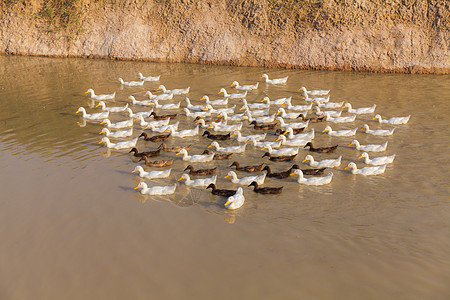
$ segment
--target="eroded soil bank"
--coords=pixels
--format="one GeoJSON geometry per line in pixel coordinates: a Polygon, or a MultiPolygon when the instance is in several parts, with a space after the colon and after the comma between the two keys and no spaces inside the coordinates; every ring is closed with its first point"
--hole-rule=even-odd
{"type": "Polygon", "coordinates": [[[450,70],[449,42],[450,38],[449,2],[441,0],[409,0],[373,1],[369,0],[279,1],[257,0],[248,1],[226,0],[209,1],[175,0],[162,1],[158,0],[115,1],[91,0],[55,0],[51,1],[33,0],[25,1],[3,0],[0,7],[0,53],[71,57],[100,57],[118,59],[255,66],[384,72],[425,73],[448,74],[450,70]]]}

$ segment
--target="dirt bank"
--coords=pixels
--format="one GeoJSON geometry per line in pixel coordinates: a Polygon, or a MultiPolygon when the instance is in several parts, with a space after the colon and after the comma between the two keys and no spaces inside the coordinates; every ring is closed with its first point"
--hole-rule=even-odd
{"type": "Polygon", "coordinates": [[[27,1],[7,0],[0,5],[0,52],[29,55],[90,57],[105,57],[119,59],[255,66],[386,72],[427,73],[450,73],[450,58],[449,51],[450,31],[449,3],[443,0],[400,0],[372,1],[368,0],[280,1],[257,0],[249,1],[226,0],[210,1],[175,0],[163,1],[159,0],[111,1],[93,0],[51,1],[31,0],[27,1]]]}

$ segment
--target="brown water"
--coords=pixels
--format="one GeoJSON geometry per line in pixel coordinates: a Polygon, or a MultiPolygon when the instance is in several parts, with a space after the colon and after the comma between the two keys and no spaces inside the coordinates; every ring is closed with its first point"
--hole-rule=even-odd
{"type": "MultiPolygon", "coordinates": [[[[449,172],[450,76],[347,73],[170,64],[0,56],[0,191],[0,299],[448,299],[450,295],[450,235],[449,172]],[[83,93],[90,87],[98,93],[117,92],[116,101],[109,105],[123,105],[125,97],[134,93],[140,101],[145,90],[155,88],[157,83],[148,83],[142,88],[121,88],[116,79],[135,80],[137,72],[162,75],[161,82],[169,89],[191,86],[190,98],[196,105],[205,93],[215,100],[218,90],[236,80],[243,84],[255,83],[263,72],[273,78],[290,75],[287,86],[276,87],[260,84],[260,89],[246,97],[251,102],[269,97],[294,96],[293,104],[304,103],[295,91],[302,85],[312,89],[331,89],[332,101],[348,100],[356,108],[377,104],[377,112],[386,117],[412,115],[410,122],[397,128],[393,136],[387,138],[356,134],[362,144],[389,141],[386,154],[398,154],[395,161],[381,176],[365,177],[350,174],[342,169],[350,161],[356,161],[359,151],[345,146],[352,138],[329,137],[320,133],[324,124],[314,124],[317,145],[339,143],[338,154],[314,156],[318,158],[344,156],[343,165],[336,170],[331,184],[321,188],[298,185],[292,177],[284,180],[267,179],[265,186],[285,186],[281,196],[258,195],[245,187],[246,204],[235,213],[223,209],[224,199],[217,198],[204,190],[180,185],[175,195],[163,197],[144,197],[132,189],[140,179],[129,174],[136,164],[125,152],[107,151],[99,145],[101,125],[89,121],[84,128],[75,112],[78,107],[92,105],[83,93]]],[[[177,157],[169,180],[158,179],[149,184],[160,185],[175,182],[187,164],[177,157]]],[[[195,143],[192,153],[198,153],[210,143],[204,138],[189,139],[173,138],[169,145],[195,143]]],[[[261,151],[250,146],[246,154],[235,154],[236,160],[250,164],[260,162],[261,151]]],[[[224,176],[230,161],[217,161],[210,165],[220,166],[218,187],[234,187],[224,176]]],[[[367,116],[357,118],[356,126],[368,122],[373,128],[391,128],[387,125],[379,126],[367,116]]],[[[290,163],[269,163],[275,171],[288,169],[290,163]]],[[[180,116],[180,129],[192,128],[192,121],[180,116]]],[[[139,148],[152,149],[156,144],[140,141],[139,148]]],[[[302,150],[295,162],[299,162],[308,153],[302,150]]],[[[334,125],[333,128],[351,128],[355,125],[334,125]]],[[[175,157],[172,152],[161,158],[175,157]]],[[[245,128],[243,135],[253,132],[245,128]]]]}

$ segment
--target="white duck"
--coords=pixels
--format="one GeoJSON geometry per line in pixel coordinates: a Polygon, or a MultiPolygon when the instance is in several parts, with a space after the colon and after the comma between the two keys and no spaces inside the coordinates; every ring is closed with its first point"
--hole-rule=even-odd
{"type": "MultiPolygon", "coordinates": [[[[247,108],[252,109],[268,109],[270,106],[270,99],[267,97],[265,97],[262,102],[266,102],[264,104],[260,103],[248,103],[246,99],[241,99],[241,102],[242,100],[244,106],[247,106],[247,108]]],[[[243,108],[240,109],[242,110],[246,109],[245,107],[243,108]]]]}
{"type": "Polygon", "coordinates": [[[304,122],[296,122],[286,123],[282,117],[277,117],[276,120],[280,123],[279,126],[283,128],[303,128],[308,126],[309,124],[309,120],[308,120],[304,122]]]}
{"type": "Polygon", "coordinates": [[[372,113],[374,112],[376,108],[376,104],[375,104],[371,107],[369,107],[353,109],[351,104],[349,103],[345,103],[344,107],[348,109],[348,112],[354,114],[365,114],[372,113]]]}
{"type": "Polygon", "coordinates": [[[290,101],[287,102],[287,106],[286,108],[290,110],[297,111],[308,111],[312,109],[312,103],[308,105],[297,105],[293,106],[290,101]]]}
{"type": "Polygon", "coordinates": [[[275,121],[276,113],[273,114],[269,116],[264,116],[253,118],[253,117],[250,111],[247,110],[244,114],[248,117],[248,121],[251,123],[251,122],[255,121],[259,124],[260,123],[268,124],[266,123],[272,123],[275,121]]]}
{"type": "Polygon", "coordinates": [[[345,123],[354,122],[356,118],[356,115],[347,116],[343,117],[331,117],[329,113],[328,112],[324,112],[325,120],[330,122],[337,123],[345,123]]]}
{"type": "Polygon", "coordinates": [[[155,95],[153,94],[149,91],[147,91],[144,95],[149,97],[149,99],[153,100],[164,101],[173,99],[174,95],[173,93],[166,93],[155,95]]]}
{"type": "Polygon", "coordinates": [[[281,147],[282,143],[281,141],[256,141],[256,140],[252,138],[249,142],[250,142],[256,147],[263,148],[267,146],[273,147],[272,148],[272,149],[281,147]]]}
{"type": "Polygon", "coordinates": [[[359,156],[359,159],[364,158],[364,163],[366,164],[375,165],[375,166],[393,163],[394,160],[396,155],[394,154],[389,156],[375,157],[371,159],[369,157],[368,153],[364,152],[359,156]]]}
{"type": "Polygon", "coordinates": [[[251,117],[265,116],[269,115],[270,108],[258,110],[249,110],[248,107],[243,106],[244,109],[245,107],[245,112],[249,111],[248,112],[253,116],[251,117]]]}
{"type": "Polygon", "coordinates": [[[218,94],[223,93],[225,98],[233,99],[240,98],[245,98],[247,95],[247,91],[245,91],[242,93],[238,93],[228,94],[226,90],[223,88],[222,87],[218,93],[218,94]]]}
{"type": "Polygon", "coordinates": [[[323,97],[309,98],[306,94],[306,98],[304,100],[308,102],[315,103],[328,103],[330,99],[330,98],[329,94],[327,97],[323,97]]]}
{"type": "Polygon", "coordinates": [[[154,186],[148,189],[148,185],[144,182],[140,182],[134,189],[141,188],[140,192],[141,194],[152,195],[166,195],[173,194],[175,191],[177,186],[176,182],[174,185],[170,186],[154,186]]]}
{"type": "Polygon", "coordinates": [[[292,175],[296,174],[299,176],[297,182],[303,184],[308,185],[312,185],[316,186],[328,184],[332,181],[333,173],[330,172],[327,176],[321,177],[314,177],[306,178],[303,176],[303,172],[299,169],[295,169],[293,173],[289,174],[292,175]]]}
{"type": "Polygon", "coordinates": [[[355,145],[355,146],[357,150],[375,152],[381,152],[386,150],[388,142],[386,141],[385,143],[381,144],[374,144],[360,145],[359,141],[358,140],[354,140],[347,146],[355,145]]]}
{"type": "Polygon", "coordinates": [[[105,143],[108,148],[119,150],[122,149],[126,149],[130,148],[135,147],[138,140],[138,138],[132,139],[132,140],[115,143],[111,143],[108,137],[103,137],[99,144],[104,143],[105,143]]]}
{"type": "Polygon", "coordinates": [[[142,73],[139,73],[137,74],[140,80],[143,81],[159,81],[160,79],[160,75],[156,76],[148,76],[144,77],[142,73]]]}
{"type": "Polygon", "coordinates": [[[210,112],[214,114],[221,114],[225,113],[229,114],[233,114],[236,107],[236,105],[233,105],[235,106],[225,108],[215,109],[211,109],[210,112]]]}
{"type": "Polygon", "coordinates": [[[97,100],[107,100],[114,99],[116,94],[116,92],[115,92],[111,94],[106,94],[96,95],[93,89],[90,89],[84,93],[90,93],[90,98],[97,100]]]}
{"type": "Polygon", "coordinates": [[[144,81],[133,81],[125,82],[122,78],[118,78],[118,80],[121,84],[129,87],[142,86],[144,83],[144,81]]]}
{"type": "Polygon", "coordinates": [[[91,120],[95,120],[104,119],[109,117],[109,111],[97,113],[87,114],[85,108],[80,106],[76,112],[77,113],[81,112],[84,119],[91,120]]]}
{"type": "Polygon", "coordinates": [[[159,127],[164,126],[169,124],[170,120],[170,118],[164,120],[152,121],[146,122],[143,117],[144,116],[138,116],[138,117],[133,120],[135,121],[139,121],[139,125],[142,127],[146,127],[150,128],[155,127],[159,127]]]}
{"type": "Polygon", "coordinates": [[[241,153],[245,152],[245,149],[247,144],[245,144],[238,146],[222,147],[215,141],[213,141],[208,147],[208,148],[213,147],[215,147],[216,151],[228,153],[241,153]]]}
{"type": "Polygon", "coordinates": [[[242,207],[245,201],[245,197],[244,196],[242,187],[238,187],[238,188],[235,195],[229,197],[224,205],[225,208],[232,210],[238,209],[238,208],[242,207]]]}
{"type": "Polygon", "coordinates": [[[309,132],[305,133],[295,134],[293,133],[293,129],[290,127],[289,126],[283,134],[284,135],[288,134],[287,135],[287,138],[290,139],[314,139],[315,135],[315,131],[313,127],[309,132]]]}
{"type": "Polygon", "coordinates": [[[201,117],[201,118],[210,116],[211,114],[211,112],[210,111],[192,112],[188,109],[186,108],[181,109],[184,111],[187,117],[195,118],[197,117],[201,117]]]}
{"type": "Polygon", "coordinates": [[[263,102],[269,100],[270,105],[286,105],[291,101],[292,97],[292,96],[288,97],[281,98],[274,100],[270,100],[270,98],[265,96],[261,102],[263,102]]]}
{"type": "Polygon", "coordinates": [[[178,129],[179,121],[175,122],[177,123],[161,126],[152,126],[152,124],[151,124],[144,128],[147,129],[151,129],[152,132],[156,132],[161,133],[167,132],[168,130],[172,130],[169,128],[172,128],[176,130],[178,129]]]}
{"type": "Polygon", "coordinates": [[[314,101],[314,102],[319,108],[328,109],[336,109],[340,108],[344,105],[344,101],[338,102],[329,102],[323,103],[319,101],[314,101]]]}
{"type": "Polygon", "coordinates": [[[289,146],[293,147],[304,146],[307,144],[305,143],[311,142],[312,139],[309,138],[305,139],[293,139],[287,140],[286,136],[282,135],[280,135],[277,139],[276,141],[281,141],[283,146],[289,146]]]}
{"type": "Polygon", "coordinates": [[[357,167],[355,163],[354,162],[350,162],[344,169],[346,169],[350,168],[352,174],[358,174],[367,176],[372,175],[378,175],[384,173],[387,165],[385,164],[380,166],[368,167],[364,167],[360,169],[357,169],[357,167]]]}
{"type": "Polygon", "coordinates": [[[160,90],[162,90],[164,94],[170,94],[179,95],[188,94],[190,90],[190,87],[178,89],[167,90],[165,86],[164,85],[160,85],[157,89],[157,91],[160,90]]]}
{"type": "Polygon", "coordinates": [[[184,100],[186,101],[187,105],[186,107],[190,110],[193,111],[202,111],[212,109],[212,106],[208,104],[204,105],[205,104],[199,105],[192,105],[189,98],[187,97],[186,96],[184,100]]]}
{"type": "Polygon", "coordinates": [[[169,127],[169,128],[164,131],[166,132],[171,132],[171,135],[177,137],[190,137],[198,135],[199,131],[199,127],[198,124],[195,128],[186,130],[176,131],[173,127],[169,127]]]}
{"type": "Polygon", "coordinates": [[[106,104],[102,101],[101,101],[95,106],[98,107],[100,106],[103,111],[108,111],[112,113],[122,112],[123,111],[127,108],[128,108],[128,102],[125,106],[115,107],[106,107],[106,104]]]}
{"type": "Polygon", "coordinates": [[[309,165],[314,168],[336,168],[340,166],[341,164],[341,162],[342,156],[340,156],[336,159],[327,159],[319,161],[315,161],[312,155],[307,155],[303,161],[301,162],[303,163],[308,162],[309,165]]]}
{"type": "Polygon", "coordinates": [[[153,109],[148,110],[150,111],[138,112],[134,113],[131,108],[127,108],[123,111],[128,114],[128,117],[133,118],[139,118],[137,117],[141,116],[145,118],[149,117],[150,115],[153,111],[153,109]]]}
{"type": "Polygon", "coordinates": [[[188,155],[188,154],[187,150],[183,149],[182,149],[175,155],[179,155],[181,154],[183,155],[183,159],[184,161],[195,162],[208,162],[212,161],[215,153],[213,153],[206,155],[188,155]]]}
{"type": "Polygon", "coordinates": [[[383,120],[381,116],[382,115],[377,114],[373,119],[373,120],[377,119],[379,123],[393,124],[394,125],[406,124],[409,120],[411,116],[410,115],[406,117],[395,117],[388,119],[383,120]]]}
{"type": "Polygon", "coordinates": [[[276,115],[282,115],[280,116],[284,119],[297,119],[299,115],[299,114],[303,114],[305,117],[307,113],[307,111],[302,112],[286,113],[286,111],[282,108],[280,107],[277,112],[276,115]]]}
{"type": "Polygon", "coordinates": [[[131,118],[131,119],[114,123],[110,123],[112,122],[108,119],[104,119],[100,124],[106,124],[107,127],[111,129],[118,129],[125,128],[133,126],[133,118],[131,118]]]}
{"type": "Polygon", "coordinates": [[[298,154],[299,150],[299,147],[293,147],[277,149],[278,150],[273,149],[270,145],[265,145],[261,150],[267,149],[270,154],[278,156],[290,156],[298,154]]]}
{"type": "Polygon", "coordinates": [[[207,128],[212,128],[216,131],[221,132],[230,132],[238,130],[239,131],[242,129],[243,123],[238,124],[234,125],[219,125],[219,124],[215,122],[211,122],[209,127],[207,128]]]}
{"type": "Polygon", "coordinates": [[[302,87],[298,89],[298,91],[302,91],[303,95],[312,96],[320,96],[329,94],[330,90],[313,90],[309,91],[304,87],[302,87]]]}
{"type": "Polygon", "coordinates": [[[234,86],[236,89],[248,91],[257,89],[259,84],[259,82],[256,83],[251,85],[243,85],[241,86],[238,81],[233,81],[233,83],[231,85],[232,88],[234,86]]]}
{"type": "Polygon", "coordinates": [[[393,128],[389,130],[380,130],[382,129],[375,130],[371,130],[367,124],[364,124],[362,128],[361,126],[361,130],[364,130],[365,133],[373,135],[382,136],[389,136],[393,134],[395,130],[395,128],[393,128]]]}
{"type": "Polygon", "coordinates": [[[129,128],[128,130],[124,130],[120,131],[112,132],[107,128],[103,128],[101,132],[98,134],[105,134],[105,136],[110,137],[117,138],[128,137],[133,135],[133,128],[129,128]]]}
{"type": "Polygon", "coordinates": [[[207,95],[205,95],[199,100],[205,100],[207,104],[214,106],[220,106],[227,105],[228,103],[228,98],[222,99],[213,100],[211,101],[207,95]]]}
{"type": "Polygon", "coordinates": [[[247,185],[247,186],[252,182],[254,181],[261,185],[263,184],[266,177],[266,173],[260,175],[244,177],[239,179],[234,171],[229,171],[227,175],[223,178],[226,178],[231,177],[231,182],[236,184],[243,185],[247,185]]]}
{"type": "Polygon", "coordinates": [[[132,173],[137,172],[140,177],[148,179],[164,178],[168,178],[170,175],[172,169],[170,169],[162,171],[154,171],[146,172],[143,168],[142,166],[136,166],[132,173]]]}
{"type": "Polygon", "coordinates": [[[260,78],[264,78],[264,79],[266,83],[275,84],[285,84],[287,82],[288,78],[288,76],[282,78],[270,79],[269,80],[269,76],[266,74],[262,74],[260,78]]]}
{"type": "Polygon", "coordinates": [[[155,107],[159,109],[166,110],[179,109],[180,107],[181,102],[179,102],[176,104],[171,103],[167,104],[160,105],[158,101],[159,100],[153,100],[155,107]]]}
{"type": "Polygon", "coordinates": [[[179,181],[183,179],[185,180],[185,184],[188,186],[199,187],[206,187],[210,184],[212,183],[215,184],[217,179],[217,175],[212,177],[199,179],[191,180],[189,175],[186,173],[185,173],[177,180],[179,181]]]}
{"type": "MultiPolygon", "coordinates": [[[[204,119],[200,119],[198,120],[197,120],[195,124],[199,124],[201,128],[207,129],[209,126],[209,124],[206,124],[205,120],[204,119]]],[[[217,123],[220,125],[225,125],[228,123],[225,121],[223,122],[217,123]]]]}
{"type": "Polygon", "coordinates": [[[218,117],[219,117],[223,116],[225,123],[229,121],[241,121],[246,120],[248,119],[247,115],[243,114],[237,114],[229,116],[227,112],[225,112],[218,115],[218,117]]]}
{"type": "Polygon", "coordinates": [[[321,111],[321,109],[317,106],[315,106],[314,109],[316,115],[320,116],[324,114],[324,113],[328,113],[330,116],[331,117],[340,117],[342,113],[342,111],[321,111]]]}
{"type": "Polygon", "coordinates": [[[334,136],[346,136],[346,137],[355,135],[358,129],[359,128],[356,128],[348,130],[342,130],[334,131],[330,126],[326,126],[324,130],[321,132],[323,133],[327,132],[329,135],[334,136]]]}
{"type": "Polygon", "coordinates": [[[136,100],[134,96],[130,95],[126,100],[130,100],[133,102],[131,103],[135,105],[146,106],[152,106],[154,105],[153,101],[149,100],[145,100],[141,101],[136,100]]]}
{"type": "Polygon", "coordinates": [[[265,138],[267,134],[267,133],[257,135],[253,135],[243,136],[242,135],[240,131],[234,131],[231,135],[231,137],[236,136],[236,140],[239,142],[246,142],[252,140],[259,141],[263,141],[265,138]]]}

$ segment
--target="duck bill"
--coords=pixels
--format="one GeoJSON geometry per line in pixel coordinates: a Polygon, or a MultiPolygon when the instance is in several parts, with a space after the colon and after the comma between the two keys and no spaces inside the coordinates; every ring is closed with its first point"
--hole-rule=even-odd
{"type": "Polygon", "coordinates": [[[324,133],[326,132],[326,129],[325,129],[321,132],[324,133]]]}
{"type": "Polygon", "coordinates": [[[103,140],[102,140],[98,143],[101,144],[103,143],[103,140]]]}
{"type": "Polygon", "coordinates": [[[285,135],[289,132],[286,131],[282,134],[285,135]]]}
{"type": "Polygon", "coordinates": [[[133,189],[135,190],[139,188],[139,185],[138,185],[133,189]]]}
{"type": "Polygon", "coordinates": [[[276,115],[277,116],[281,113],[279,112],[277,112],[276,115]]]}
{"type": "Polygon", "coordinates": [[[344,170],[349,168],[347,165],[344,169],[344,170]]]}
{"type": "Polygon", "coordinates": [[[78,110],[77,109],[76,114],[80,112],[80,110],[78,110]]]}
{"type": "Polygon", "coordinates": [[[89,91],[86,91],[85,94],[89,93],[89,91]]]}
{"type": "Polygon", "coordinates": [[[361,131],[365,128],[362,127],[358,130],[362,130],[361,131]]]}
{"type": "Polygon", "coordinates": [[[228,200],[227,200],[225,204],[224,205],[225,208],[228,208],[231,204],[232,202],[228,200]]]}
{"type": "Polygon", "coordinates": [[[210,145],[206,148],[208,148],[212,147],[212,145],[210,145]]]}
{"type": "Polygon", "coordinates": [[[279,141],[281,139],[277,138],[276,141],[279,141]]]}
{"type": "Polygon", "coordinates": [[[359,159],[363,158],[363,155],[362,155],[357,158],[359,159]]]}
{"type": "Polygon", "coordinates": [[[289,176],[295,175],[295,172],[292,172],[292,174],[291,172],[289,176]]]}
{"type": "Polygon", "coordinates": [[[375,120],[376,118],[377,117],[373,117],[372,120],[375,120]]]}
{"type": "Polygon", "coordinates": [[[180,155],[181,153],[182,152],[178,152],[177,154],[176,152],[176,155],[180,155]]]}
{"type": "Polygon", "coordinates": [[[99,107],[101,105],[99,104],[98,104],[94,107],[99,107]]]}
{"type": "Polygon", "coordinates": [[[103,121],[99,124],[104,124],[106,122],[103,121]]]}
{"type": "Polygon", "coordinates": [[[124,99],[127,100],[129,100],[129,98],[124,99]]]}
{"type": "Polygon", "coordinates": [[[176,181],[180,181],[184,178],[181,177],[176,181]]]}
{"type": "Polygon", "coordinates": [[[228,175],[227,175],[223,178],[228,178],[230,176],[228,175]]]}
{"type": "Polygon", "coordinates": [[[103,131],[102,131],[100,132],[99,133],[99,134],[103,134],[103,131]]]}
{"type": "Polygon", "coordinates": [[[219,91],[218,94],[221,94],[222,92],[223,91],[219,91]]]}
{"type": "Polygon", "coordinates": [[[303,163],[307,160],[305,159],[301,162],[303,163]]]}
{"type": "Polygon", "coordinates": [[[232,137],[236,134],[231,134],[230,137],[232,137]]]}
{"type": "Polygon", "coordinates": [[[136,172],[136,170],[134,170],[130,173],[132,173],[136,172]]]}
{"type": "Polygon", "coordinates": [[[203,96],[201,99],[200,97],[200,100],[204,100],[203,96]]]}
{"type": "Polygon", "coordinates": [[[264,102],[265,100],[264,99],[259,102],[264,102]]]}
{"type": "Polygon", "coordinates": [[[133,121],[137,121],[139,119],[135,118],[134,117],[133,121]]]}
{"type": "Polygon", "coordinates": [[[350,143],[347,145],[350,146],[354,144],[350,143]]]}

